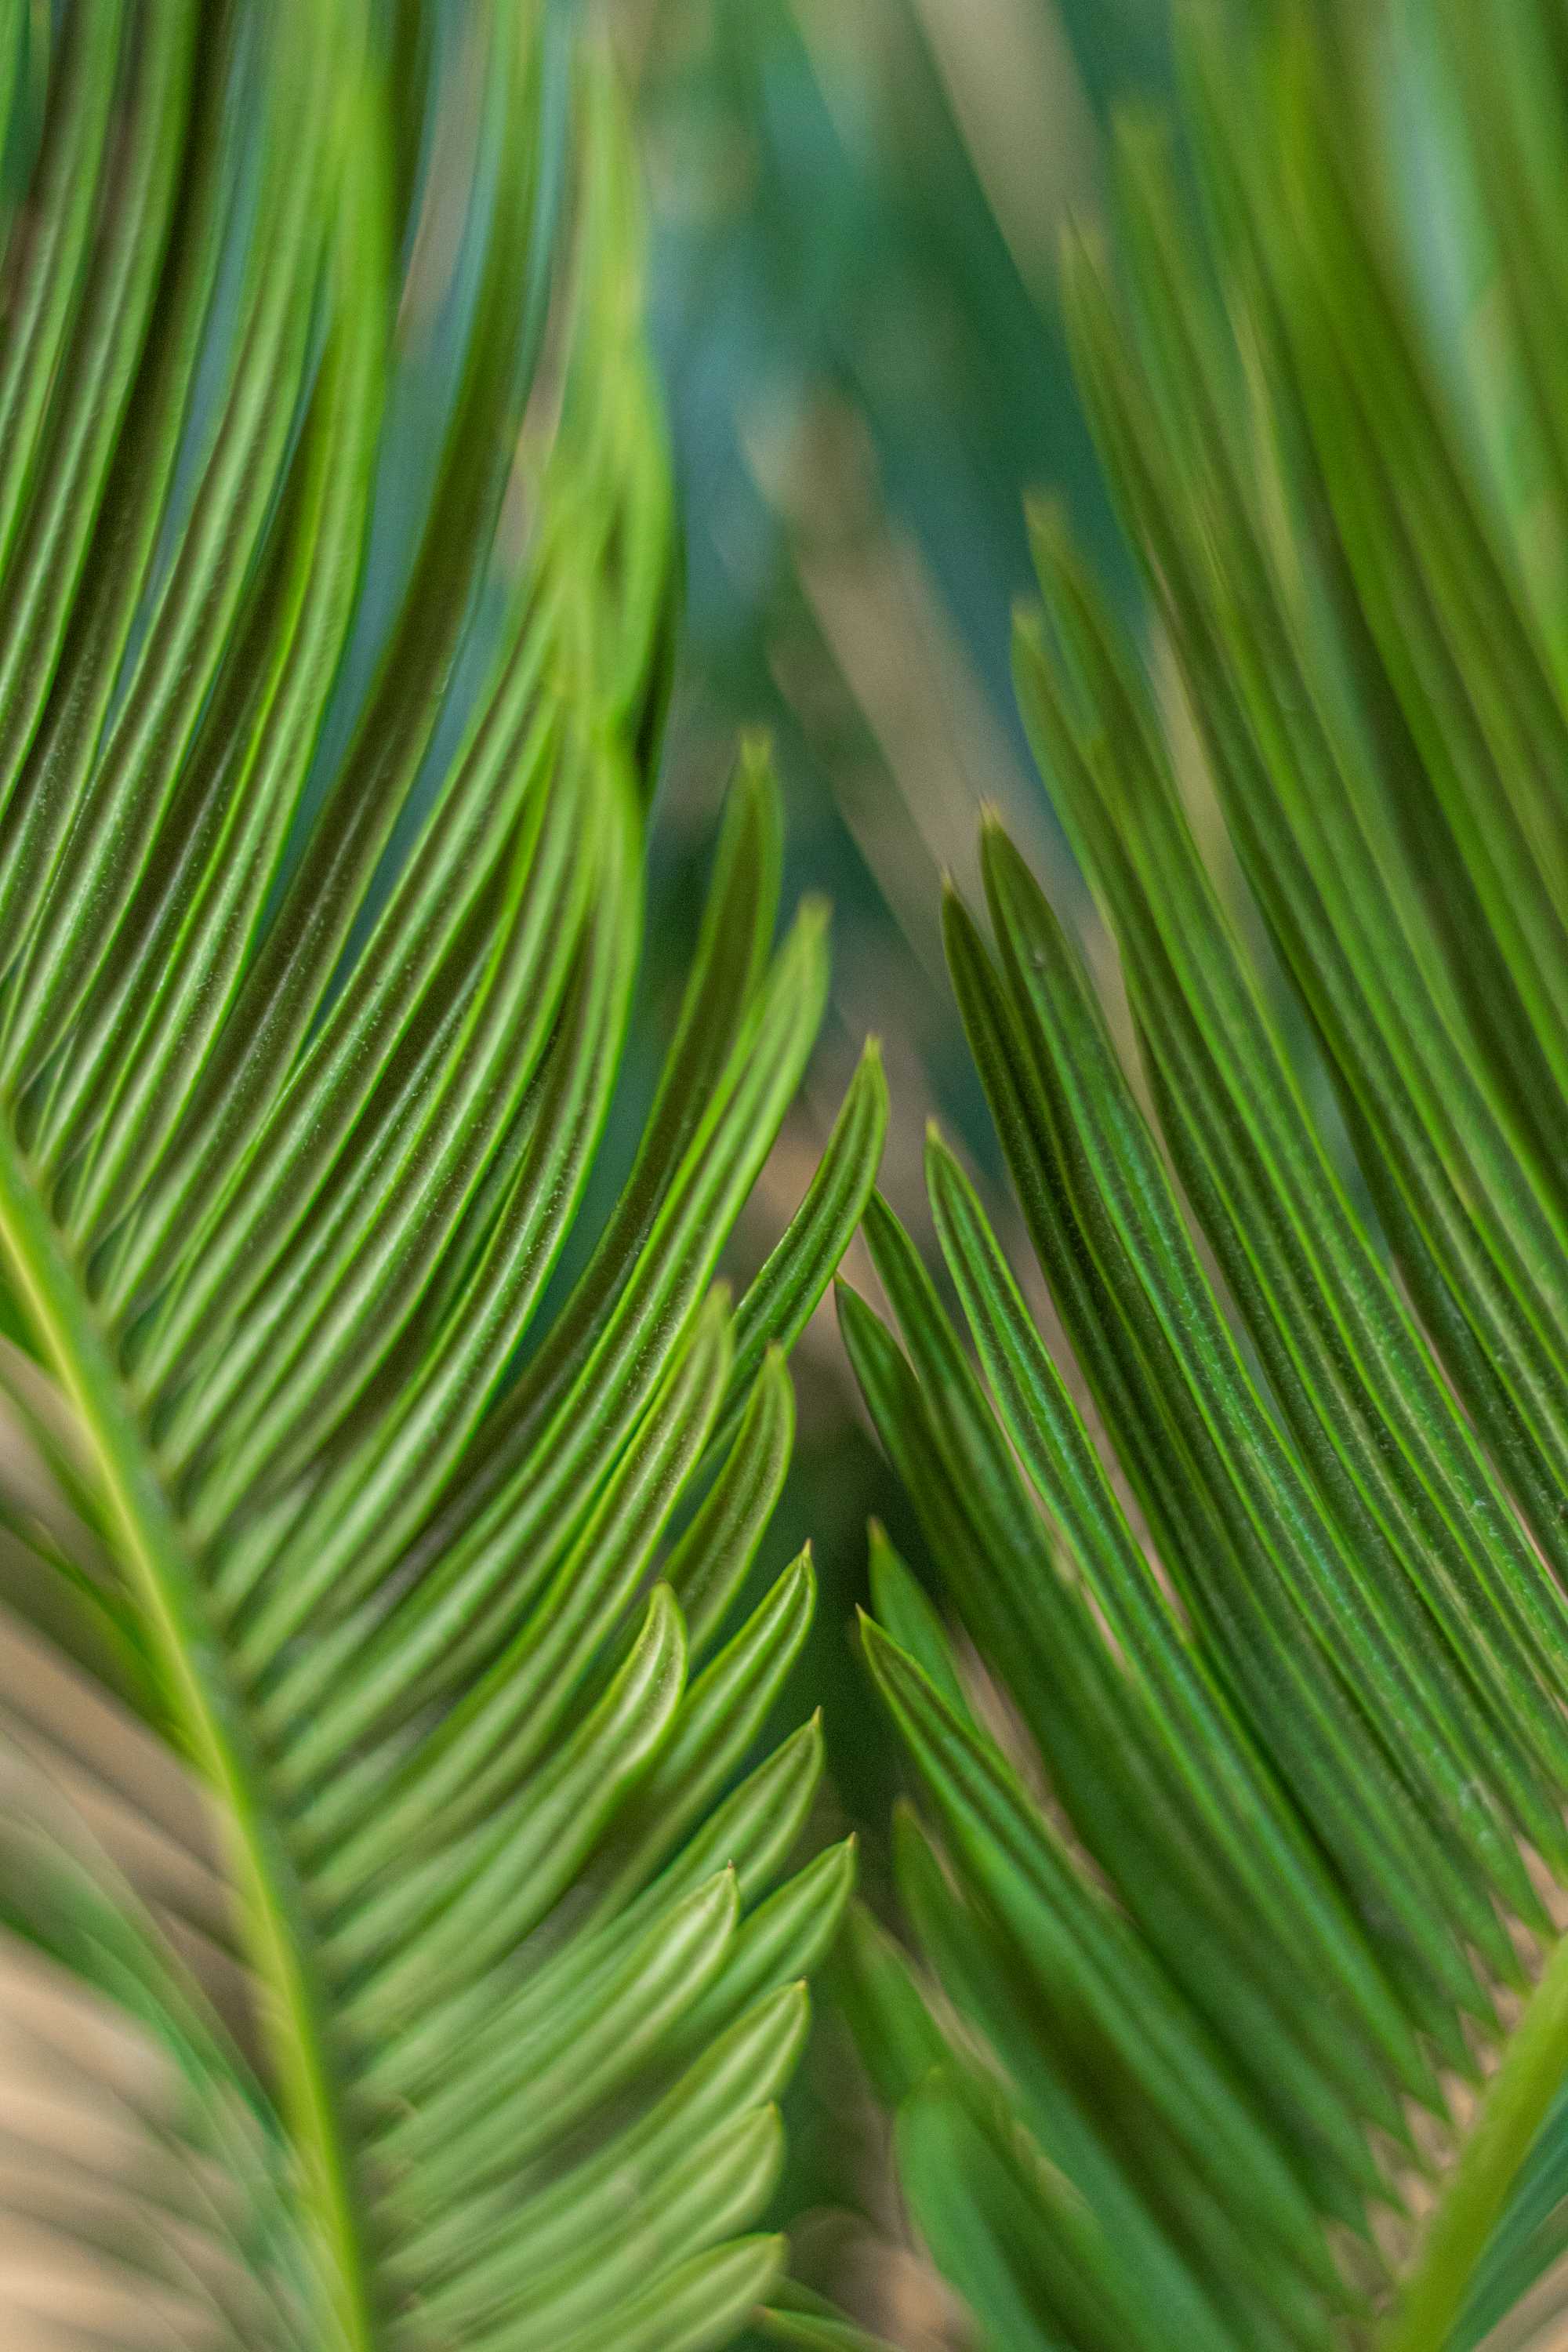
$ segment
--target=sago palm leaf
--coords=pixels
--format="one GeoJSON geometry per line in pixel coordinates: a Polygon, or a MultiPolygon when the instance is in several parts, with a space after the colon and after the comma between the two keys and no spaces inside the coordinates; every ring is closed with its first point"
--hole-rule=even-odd
{"type": "Polygon", "coordinates": [[[1276,2347],[1468,2345],[1514,2309],[1559,2245],[1568,2156],[1558,2096],[1568,2067],[1568,705],[1562,636],[1562,191],[1568,152],[1568,57],[1552,8],[1426,4],[1334,33],[1303,9],[1251,32],[1215,23],[1187,45],[1188,106],[1202,203],[1190,209],[1155,131],[1131,124],[1122,139],[1118,270],[1079,250],[1068,278],[1081,373],[1180,679],[1152,692],[1049,514],[1037,528],[1047,618],[1020,623],[1016,674],[1042,765],[1118,945],[1142,1077],[1131,1081],[1071,942],[1012,846],[992,826],[982,856],[993,944],[956,898],[947,911],[952,978],[1042,1273],[1118,1469],[1110,1475],[970,1183],[938,1138],[927,1160],[932,1215],[978,1370],[908,1238],[879,1206],[868,1232],[903,1344],[851,1293],[843,1318],[861,1383],[987,1673],[978,1677],[885,1545],[866,1650],[929,1801],[898,1826],[900,1893],[929,1978],[862,1919],[853,1981],[873,2065],[899,2108],[900,2168],[920,2230],[996,2346],[1276,2347]],[[1458,375],[1409,255],[1405,109],[1380,83],[1393,57],[1472,142],[1471,225],[1488,289],[1486,366],[1458,375]]]}
{"type": "MultiPolygon", "coordinates": [[[[0,1235],[34,1342],[73,1410],[85,1454],[64,1517],[26,1512],[5,1685],[4,1919],[61,1997],[116,2005],[174,2088],[144,2113],[152,2154],[77,2199],[47,2134],[5,2173],[81,2237],[101,2211],[115,2261],[180,2273],[177,2339],[247,2347],[671,2347],[726,2341],[777,2269],[777,2241],[751,2233],[778,2159],[777,2092],[804,2030],[801,1982],[847,1893],[845,1850],[783,1876],[819,1769],[816,1727],[752,1755],[812,1607],[805,1558],[731,1622],[788,1458],[793,1405],[782,1356],[818,1297],[871,1184],[884,1114],[876,1059],[866,1062],[798,1215],[732,1313],[713,1273],[810,1051],[825,987],[822,913],[808,906],[776,952],[777,810],[765,770],[746,762],[731,796],[673,1045],[619,1202],[576,1241],[637,987],[642,852],[670,609],[668,485],[642,349],[629,167],[604,64],[542,4],[383,11],[353,0],[21,6],[0,27],[25,176],[7,223],[0,415],[0,1235]],[[200,2245],[156,2219],[171,2166],[200,2245]]],[[[16,1391],[46,1432],[48,1401],[23,1359],[16,1391]]]]}

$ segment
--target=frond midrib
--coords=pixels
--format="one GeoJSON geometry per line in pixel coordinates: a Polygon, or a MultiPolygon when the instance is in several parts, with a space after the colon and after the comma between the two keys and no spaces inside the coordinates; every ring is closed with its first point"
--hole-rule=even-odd
{"type": "Polygon", "coordinates": [[[272,2054],[286,2117],[306,2166],[331,2265],[329,2282],[347,2352],[375,2352],[379,2340],[364,2215],[330,2030],[330,2002],[316,1963],[304,1890],[272,1811],[261,1761],[211,1628],[174,1508],[163,1490],[83,1286],[7,1133],[0,1140],[0,1243],[97,1460],[180,1729],[216,1799],[252,1961],[263,1988],[261,2025],[272,2054]]]}

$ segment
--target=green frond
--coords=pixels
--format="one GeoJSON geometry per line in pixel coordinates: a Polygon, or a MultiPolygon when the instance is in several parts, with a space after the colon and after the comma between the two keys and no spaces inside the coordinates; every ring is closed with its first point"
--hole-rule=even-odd
{"type": "MultiPolygon", "coordinates": [[[[796,1216],[732,1308],[717,1268],[810,1055],[826,990],[823,909],[805,906],[778,945],[779,810],[764,760],[748,753],[731,793],[683,1007],[633,1167],[595,1236],[583,1231],[638,981],[643,845],[673,609],[669,484],[641,333],[634,176],[605,57],[544,5],[441,10],[81,3],[37,16],[24,83],[41,103],[33,180],[8,228],[0,396],[0,1238],[40,1363],[0,1367],[36,1474],[5,1566],[0,1734],[58,1832],[5,1801],[5,1925],[172,2052],[192,2110],[147,2127],[234,2198],[212,2217],[249,2298],[219,2317],[236,2346],[679,2351],[728,2342],[779,2274],[780,2242],[754,2233],[781,2161],[777,2099],[805,2032],[805,1988],[848,1896],[847,1845],[788,1874],[822,1763],[816,1722],[757,1756],[814,1606],[806,1556],[734,1616],[789,1458],[794,1407],[784,1356],[818,1301],[873,1183],[887,1105],[871,1049],[796,1216]],[[426,503],[399,477],[419,402],[442,444],[426,503]],[[437,185],[437,137],[468,143],[468,169],[437,185]]],[[[153,2193],[132,2173],[122,2252],[141,2261],[153,2193]]],[[[96,2212],[40,2167],[37,2196],[96,2212]]]]}
{"type": "Polygon", "coordinates": [[[1510,2312],[1562,2246],[1568,1957],[1560,1931],[1568,1789],[1564,1150],[1564,686],[1554,523],[1526,532],[1519,480],[1549,503],[1561,436],[1547,372],[1560,268],[1542,248],[1567,119],[1563,55],[1546,10],[1429,4],[1373,27],[1288,7],[1245,31],[1217,12],[1189,33],[1186,107],[1200,204],[1147,122],[1122,133],[1115,265],[1079,244],[1065,269],[1080,371],[1175,673],[1144,674],[1049,510],[1035,520],[1045,612],[1018,622],[1018,694],[1042,771],[1117,946],[1142,1070],[1133,1083],[1071,940],[1009,841],[990,825],[981,853],[991,940],[956,898],[945,917],[953,985],[1032,1244],[1100,1425],[1087,1429],[971,1181],[935,1134],[925,1170],[935,1230],[973,1357],[907,1235],[876,1202],[866,1232],[899,1336],[848,1291],[841,1320],[861,1387],[991,1682],[982,1692],[908,1572],[879,1548],[867,1662],[918,1771],[924,1804],[897,1834],[899,1893],[925,1969],[858,1934],[852,1999],[881,2087],[900,2103],[900,2171],[921,2232],[997,2346],[1289,2347],[1467,2346],[1510,2312]],[[1501,323],[1502,360],[1458,383],[1415,288],[1400,152],[1376,73],[1395,32],[1416,46],[1476,156],[1475,214],[1501,323]]]}

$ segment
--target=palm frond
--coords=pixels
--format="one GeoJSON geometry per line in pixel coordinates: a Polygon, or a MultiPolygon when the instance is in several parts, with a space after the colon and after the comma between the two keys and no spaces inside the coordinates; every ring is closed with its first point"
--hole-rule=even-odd
{"type": "Polygon", "coordinates": [[[1047,618],[1019,623],[1017,683],[1043,772],[1118,945],[1142,1075],[1131,1082],[1072,943],[1011,845],[991,826],[982,857],[994,947],[956,899],[947,911],[952,982],[1042,1273],[1121,1475],[1113,1486],[968,1179],[935,1136],[926,1165],[933,1217],[978,1371],[907,1236],[879,1206],[867,1230],[903,1344],[851,1293],[844,1328],[863,1390],[993,1681],[979,1690],[907,1571],[884,1549],[867,1654],[929,1800],[898,1832],[900,1895],[934,1984],[861,1921],[856,1996],[885,2089],[900,2101],[900,2168],[921,2232],[997,2345],[1436,2347],[1470,2343],[1514,2307],[1560,2245],[1568,1955],[1562,1935],[1568,1767],[1565,1441],[1563,700],[1554,525],[1523,536],[1520,482],[1550,491],[1560,424],[1543,373],[1558,272],[1541,260],[1568,113],[1561,37],[1545,8],[1460,11],[1436,0],[1401,17],[1474,141],[1502,357],[1457,385],[1404,240],[1400,149],[1378,105],[1386,23],[1332,29],[1330,10],[1194,30],[1185,59],[1202,216],[1149,124],[1121,139],[1119,270],[1080,247],[1068,278],[1081,373],[1181,683],[1157,693],[1048,513],[1036,528],[1047,618]],[[1205,856],[1194,821],[1212,793],[1224,828],[1205,856]]]}
{"type": "MultiPolygon", "coordinates": [[[[232,1890],[245,2058],[169,1941],[180,1887],[132,1869],[144,1903],[111,1983],[93,1974],[133,1837],[89,1867],[62,1831],[11,1927],[114,2000],[137,1978],[150,2025],[216,2097],[240,2084],[270,2149],[300,2308],[246,2317],[247,2345],[678,2347],[727,2341],[777,2271],[779,2242],[752,2231],[779,2158],[774,2098],[804,2032],[804,1978],[847,1894],[846,1848],[785,1875],[820,1767],[815,1724],[752,1759],[813,1605],[805,1557],[732,1622],[790,1453],[789,1347],[820,1296],[873,1181],[885,1106],[870,1053],[795,1219],[732,1312],[714,1271],[810,1053],[826,991],[823,910],[807,905],[775,950],[779,814],[764,764],[748,759],[732,791],[675,1041],[621,1199],[590,1246],[583,1213],[631,1016],[643,915],[642,854],[671,616],[669,496],[641,335],[632,176],[605,59],[549,10],[84,4],[58,12],[31,183],[11,222],[0,380],[0,1237],[36,1340],[80,1424],[83,1512],[105,1539],[98,1612],[142,1675],[124,1695],[181,1757],[153,1779],[181,1822],[195,1785],[216,1830],[181,1883],[211,1940],[213,1881],[232,1890]],[[398,496],[413,404],[443,433],[429,501],[398,496]],[[432,159],[448,135],[468,152],[457,207],[432,159]]],[[[104,1673],[79,1619],[36,1597],[85,1591],[60,1540],[18,1572],[29,1639],[62,1655],[0,1693],[0,1725],[80,1814],[97,1718],[48,1704],[52,1676],[104,1673]]]]}

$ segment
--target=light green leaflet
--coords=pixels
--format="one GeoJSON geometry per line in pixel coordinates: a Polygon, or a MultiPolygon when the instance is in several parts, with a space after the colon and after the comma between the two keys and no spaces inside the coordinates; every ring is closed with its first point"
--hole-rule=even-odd
{"type": "Polygon", "coordinates": [[[1131,1085],[1071,942],[1005,837],[988,827],[982,856],[992,941],[956,899],[946,917],[952,982],[1034,1247],[1121,1478],[1109,1477],[967,1176],[933,1135],[926,1172],[955,1319],[890,1213],[874,1203],[867,1231],[901,1339],[848,1293],[844,1330],[872,1413],[916,1503],[954,1609],[1008,1699],[1007,1733],[959,1677],[946,1633],[906,1569],[881,1549],[867,1657],[916,1765],[925,1803],[897,1832],[901,1899],[934,1990],[867,1920],[854,1935],[856,2005],[881,2088],[898,2103],[900,2168],[920,2230],[996,2346],[1092,2351],[1467,2346],[1510,2312],[1562,2246],[1568,1950],[1561,1939],[1568,1696],[1568,677],[1562,662],[1563,196],[1568,145],[1568,47],[1552,9],[1415,0],[1399,10],[1210,12],[1184,51],[1198,204],[1147,122],[1124,127],[1114,263],[1078,247],[1066,269],[1080,372],[1180,685],[1155,695],[1048,512],[1036,528],[1046,613],[1018,624],[1019,698],[1055,802],[1117,942],[1145,1084],[1131,1085]],[[1380,113],[1390,25],[1437,81],[1489,289],[1486,369],[1458,389],[1413,293],[1399,127],[1380,113]]]}
{"type": "Polygon", "coordinates": [[[42,109],[32,184],[7,226],[0,439],[0,1237],[34,1340],[74,1408],[84,1460],[37,1363],[8,1356],[5,1381],[51,1472],[49,1508],[5,1503],[4,1924],[156,2044],[177,2094],[128,2120],[145,2158],[87,2193],[9,2121],[3,2190],[174,2305],[178,2340],[308,2352],[668,2352],[728,2342],[777,2275],[781,2243],[757,2229],[781,2157],[775,2099],[802,2042],[806,1975],[841,1915],[852,1865],[840,1846],[789,1874],[822,1760],[816,1723],[757,1753],[814,1602],[808,1558],[736,1609],[789,1460],[794,1404],[784,1357],[823,1291],[873,1183],[886,1107],[875,1053],[861,1065],[805,1201],[733,1309],[714,1270],[803,1074],[825,999],[824,914],[806,906],[777,946],[778,809],[762,759],[742,763],[664,1077],[619,1202],[555,1292],[615,1089],[639,961],[643,844],[671,626],[669,488],[642,347],[632,173],[605,58],[543,4],[381,10],[358,0],[21,5],[0,9],[0,57],[42,109]],[[385,458],[419,394],[444,436],[428,506],[366,580],[367,539],[389,525],[385,458]],[[467,218],[429,224],[434,147],[468,139],[467,218]]]}

